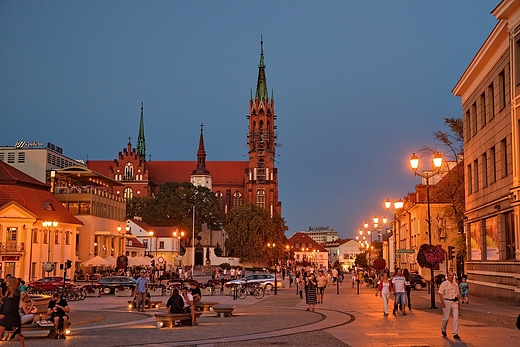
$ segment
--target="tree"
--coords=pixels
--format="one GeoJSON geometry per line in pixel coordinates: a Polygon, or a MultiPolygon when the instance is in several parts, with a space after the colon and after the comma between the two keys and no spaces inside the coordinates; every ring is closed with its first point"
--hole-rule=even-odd
{"type": "Polygon", "coordinates": [[[382,258],[378,258],[374,260],[373,265],[374,269],[378,271],[378,272],[384,270],[386,267],[386,260],[382,258]]]}
{"type": "Polygon", "coordinates": [[[266,262],[272,254],[273,250],[268,249],[267,243],[274,243],[280,246],[275,249],[278,253],[279,258],[283,251],[282,247],[285,236],[283,235],[287,229],[284,218],[276,214],[271,218],[266,209],[258,206],[252,203],[247,203],[241,206],[235,207],[228,212],[223,225],[228,237],[225,243],[228,256],[239,257],[242,262],[266,262]]]}
{"type": "Polygon", "coordinates": [[[168,182],[158,187],[159,191],[155,196],[151,197],[132,198],[127,203],[127,214],[129,219],[138,214],[146,222],[154,226],[176,226],[187,231],[187,238],[190,238],[193,222],[193,208],[195,205],[195,233],[201,232],[202,224],[206,223],[211,230],[220,229],[222,222],[222,216],[219,211],[219,206],[217,198],[208,188],[194,185],[188,182],[168,182]]]}
{"type": "Polygon", "coordinates": [[[217,242],[215,247],[214,249],[214,253],[217,257],[221,257],[223,255],[223,251],[219,243],[217,242]]]}
{"type": "Polygon", "coordinates": [[[357,254],[356,257],[355,262],[356,266],[365,267],[367,266],[367,259],[366,255],[367,255],[364,251],[363,253],[357,254]]]}

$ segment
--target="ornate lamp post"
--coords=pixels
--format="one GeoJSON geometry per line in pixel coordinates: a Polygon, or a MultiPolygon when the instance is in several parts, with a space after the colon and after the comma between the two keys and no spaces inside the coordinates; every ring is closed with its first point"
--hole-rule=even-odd
{"type": "Polygon", "coordinates": [[[274,295],[277,295],[277,259],[276,244],[274,243],[269,243],[267,244],[268,248],[273,249],[274,257],[274,272],[275,276],[274,285],[274,295]]]}
{"type": "Polygon", "coordinates": [[[397,267],[397,221],[396,217],[397,215],[397,211],[403,208],[404,204],[404,202],[400,199],[394,202],[394,208],[392,211],[391,207],[392,203],[389,198],[387,199],[384,204],[387,211],[393,214],[393,228],[392,232],[394,239],[394,267],[393,271],[395,272],[397,267]]]}
{"type": "Polygon", "coordinates": [[[53,271],[54,269],[54,265],[55,264],[50,261],[50,254],[51,232],[56,230],[59,224],[57,221],[44,221],[43,220],[42,225],[44,229],[47,229],[48,233],[47,241],[48,243],[48,258],[47,262],[43,262],[42,267],[44,271],[49,272],[53,271]]]}
{"type": "MultiPolygon", "coordinates": [[[[433,159],[433,165],[436,170],[432,172],[426,171],[422,173],[418,173],[417,170],[419,166],[419,159],[414,152],[410,159],[410,165],[415,175],[420,177],[425,178],[426,182],[427,202],[427,215],[428,235],[429,245],[432,246],[431,225],[430,202],[429,187],[430,189],[429,181],[430,177],[437,175],[442,164],[443,159],[441,155],[437,152],[433,159]]],[[[434,284],[434,271],[432,266],[430,266],[430,286],[431,302],[430,309],[436,309],[435,301],[434,284]]]]}

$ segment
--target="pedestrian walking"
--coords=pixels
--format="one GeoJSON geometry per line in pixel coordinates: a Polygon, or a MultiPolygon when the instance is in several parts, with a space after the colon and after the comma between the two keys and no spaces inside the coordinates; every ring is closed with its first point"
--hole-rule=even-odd
{"type": "Polygon", "coordinates": [[[411,288],[410,277],[410,273],[408,269],[404,269],[403,274],[406,280],[405,282],[406,300],[409,311],[410,313],[412,309],[411,306],[411,288]]]}
{"type": "Polygon", "coordinates": [[[461,303],[464,303],[469,304],[468,298],[469,290],[469,286],[467,282],[465,277],[462,277],[462,281],[459,285],[461,297],[461,303]]]}
{"type": "Polygon", "coordinates": [[[375,295],[378,296],[378,293],[381,297],[383,302],[383,312],[385,317],[388,316],[388,302],[390,298],[390,294],[393,290],[392,282],[388,279],[388,273],[384,272],[378,286],[378,288],[375,295]]]}
{"type": "Polygon", "coordinates": [[[402,312],[402,315],[407,315],[406,310],[406,298],[405,300],[406,292],[406,280],[402,273],[402,269],[398,269],[396,276],[392,277],[392,282],[394,291],[395,299],[394,304],[393,315],[395,315],[399,308],[402,312]]]}
{"type": "Polygon", "coordinates": [[[441,328],[441,332],[444,337],[447,337],[446,329],[450,314],[450,312],[453,316],[453,336],[456,340],[461,338],[458,334],[459,330],[458,322],[459,314],[459,306],[461,299],[458,283],[454,279],[454,273],[451,271],[448,272],[447,280],[442,283],[439,288],[438,292],[439,298],[442,304],[443,310],[443,316],[441,328]]]}
{"type": "Polygon", "coordinates": [[[315,306],[317,302],[317,284],[316,275],[312,274],[308,277],[307,278],[305,287],[306,289],[306,295],[307,311],[311,310],[314,311],[315,306]]]}
{"type": "Polygon", "coordinates": [[[148,279],[144,276],[146,276],[146,270],[142,269],[140,275],[141,276],[137,279],[137,283],[135,287],[136,302],[136,306],[139,312],[144,312],[145,310],[146,293],[148,289],[148,279]]]}

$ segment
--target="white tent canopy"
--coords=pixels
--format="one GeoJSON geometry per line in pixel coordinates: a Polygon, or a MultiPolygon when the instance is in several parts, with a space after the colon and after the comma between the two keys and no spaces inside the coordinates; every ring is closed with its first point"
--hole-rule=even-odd
{"type": "Polygon", "coordinates": [[[91,266],[109,266],[105,259],[99,256],[96,256],[86,261],[81,263],[80,266],[90,267],[91,266]]]}

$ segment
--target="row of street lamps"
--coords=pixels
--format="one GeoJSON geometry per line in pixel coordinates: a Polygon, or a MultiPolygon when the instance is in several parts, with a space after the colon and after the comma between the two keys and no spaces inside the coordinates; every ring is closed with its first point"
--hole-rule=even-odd
{"type": "MultiPolygon", "coordinates": [[[[432,245],[431,217],[430,204],[430,178],[440,173],[440,169],[442,165],[443,159],[442,155],[437,152],[432,159],[434,171],[425,171],[421,173],[417,172],[418,171],[420,159],[414,152],[409,161],[415,176],[418,176],[425,179],[426,183],[427,220],[427,229],[429,245],[432,245]]],[[[393,227],[391,232],[394,238],[394,270],[398,267],[397,260],[397,216],[402,208],[404,207],[404,203],[400,198],[393,203],[393,209],[392,206],[392,201],[388,198],[384,203],[386,210],[393,214],[393,227]]],[[[379,225],[379,219],[376,215],[373,219],[374,225],[374,230],[368,230],[368,222],[364,223],[365,230],[370,237],[370,242],[372,242],[372,235],[374,232],[378,232],[378,236],[381,236],[379,229],[387,222],[386,218],[383,218],[383,224],[379,225]]],[[[430,267],[430,298],[431,302],[430,307],[432,309],[436,309],[435,303],[434,280],[434,272],[433,267],[430,267]]],[[[368,242],[363,234],[363,230],[359,230],[359,236],[355,237],[360,243],[360,247],[369,249],[368,242]]]]}

